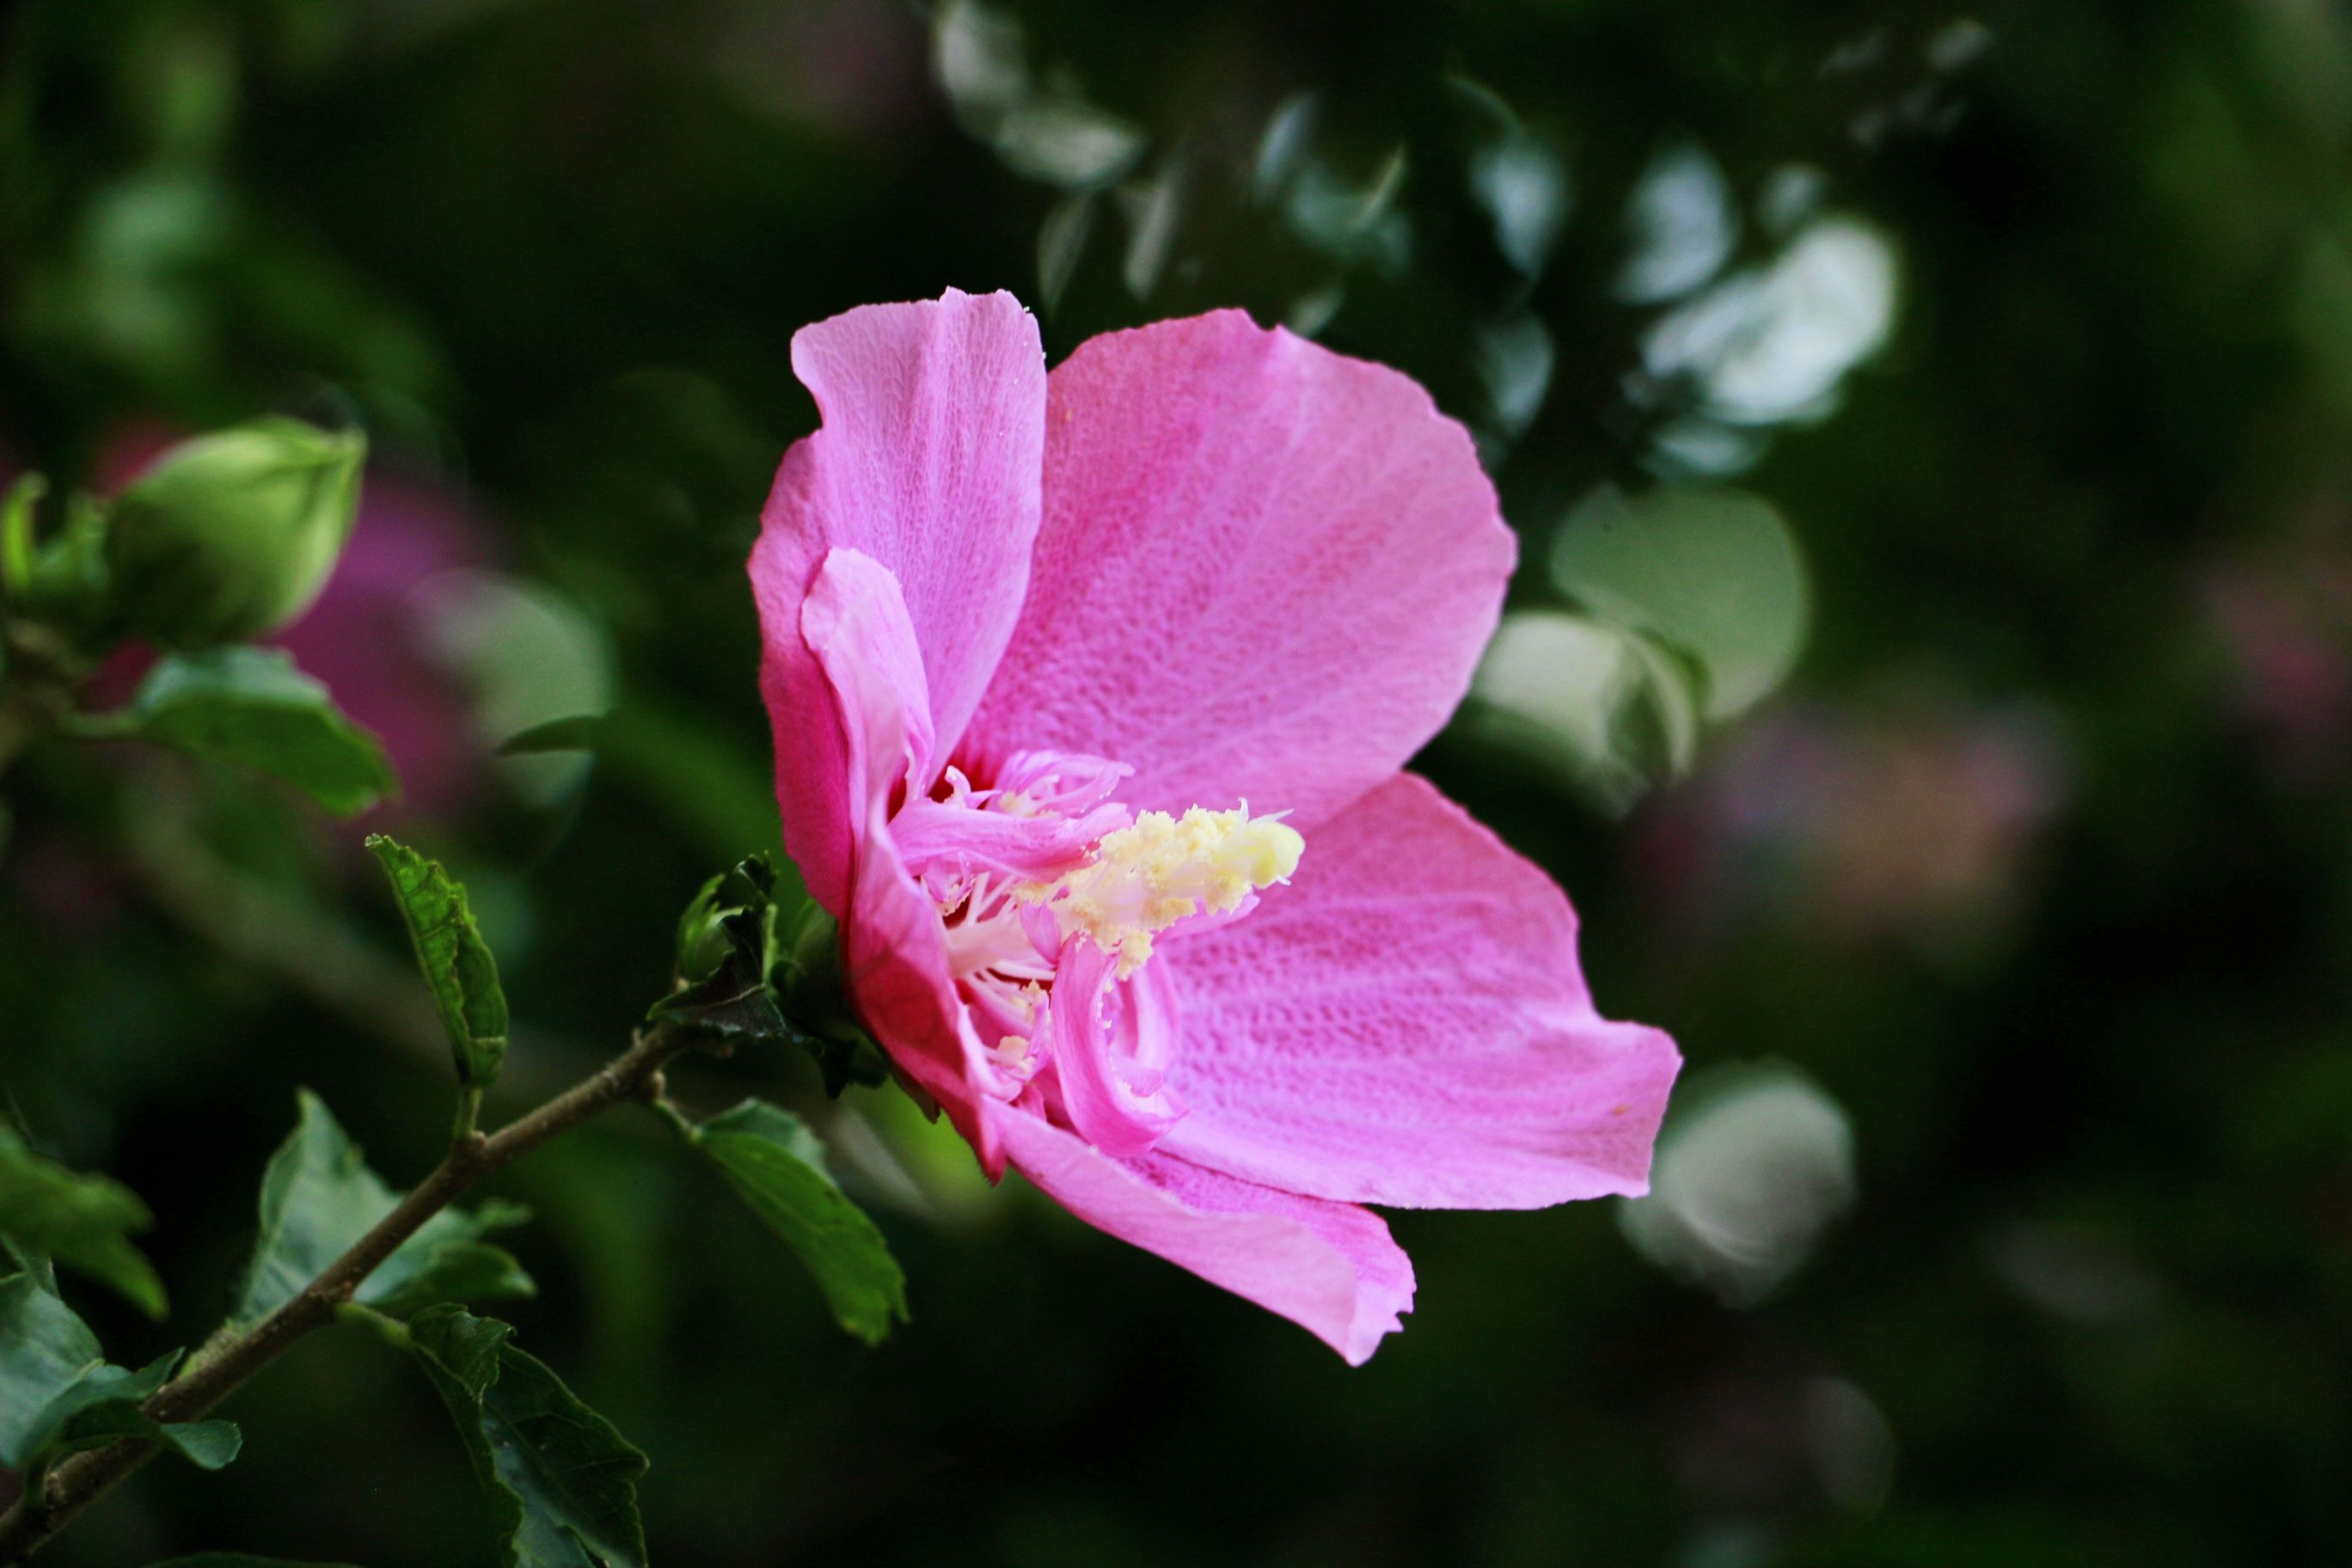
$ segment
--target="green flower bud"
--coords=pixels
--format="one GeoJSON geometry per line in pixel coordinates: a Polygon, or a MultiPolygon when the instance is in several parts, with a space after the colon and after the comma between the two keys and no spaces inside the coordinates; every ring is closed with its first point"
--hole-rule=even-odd
{"type": "Polygon", "coordinates": [[[120,630],[182,649],[252,639],[283,626],[309,608],[331,574],[355,519],[366,440],[356,431],[329,432],[290,418],[268,417],[193,439],[171,448],[115,497],[104,548],[112,576],[115,621],[120,630]]]}

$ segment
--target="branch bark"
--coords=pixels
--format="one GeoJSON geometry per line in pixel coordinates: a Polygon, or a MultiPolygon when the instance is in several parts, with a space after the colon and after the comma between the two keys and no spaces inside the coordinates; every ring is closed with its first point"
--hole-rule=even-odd
{"type": "MultiPolygon", "coordinates": [[[[478,1134],[454,1144],[447,1157],[375,1226],[277,1311],[244,1332],[216,1336],[192,1357],[184,1370],[142,1405],[159,1424],[199,1419],[299,1339],[332,1320],[362,1282],[429,1219],[485,1176],[618,1102],[657,1098],[660,1068],[691,1044],[688,1036],[658,1027],[635,1038],[627,1051],[566,1091],[487,1137],[478,1134]]],[[[0,1568],[21,1564],[76,1515],[151,1458],[155,1447],[143,1441],[127,1440],[66,1459],[0,1518],[0,1568]]]]}

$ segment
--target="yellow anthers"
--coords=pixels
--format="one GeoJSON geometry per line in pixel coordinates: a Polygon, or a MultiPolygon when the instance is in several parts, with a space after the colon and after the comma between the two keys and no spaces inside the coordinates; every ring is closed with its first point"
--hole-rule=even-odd
{"type": "Polygon", "coordinates": [[[1230,913],[1255,890],[1287,880],[1296,869],[1304,846],[1300,835],[1275,816],[1251,817],[1245,806],[1221,813],[1192,806],[1179,819],[1156,810],[1139,813],[1131,826],[1105,836],[1089,863],[1045,893],[1061,895],[1052,904],[1066,935],[1085,935],[1106,952],[1118,954],[1119,977],[1129,975],[1150,957],[1153,935],[1199,912],[1230,913]]]}

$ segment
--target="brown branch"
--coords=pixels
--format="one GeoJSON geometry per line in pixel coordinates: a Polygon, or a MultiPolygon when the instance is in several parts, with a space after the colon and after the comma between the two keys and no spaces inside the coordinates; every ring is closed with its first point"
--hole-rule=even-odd
{"type": "MultiPolygon", "coordinates": [[[[200,1418],[297,1341],[332,1320],[338,1308],[352,1300],[360,1285],[429,1219],[482,1178],[541,1143],[624,1100],[655,1097],[661,1067],[690,1044],[687,1036],[658,1027],[635,1038],[629,1050],[565,1092],[488,1136],[462,1141],[395,1208],[290,1300],[248,1331],[216,1337],[199,1351],[184,1371],[141,1406],[147,1415],[163,1424],[200,1418]]],[[[29,1490],[0,1520],[0,1565],[19,1565],[82,1510],[146,1461],[155,1450],[150,1442],[127,1440],[67,1459],[51,1470],[37,1496],[29,1490]]]]}

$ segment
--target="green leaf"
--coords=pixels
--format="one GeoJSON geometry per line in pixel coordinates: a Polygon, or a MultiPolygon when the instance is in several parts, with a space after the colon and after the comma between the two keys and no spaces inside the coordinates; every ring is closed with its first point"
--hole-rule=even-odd
{"type": "Polygon", "coordinates": [[[152,1440],[205,1468],[219,1468],[236,1457],[241,1438],[234,1425],[222,1421],[158,1424],[138,1406],[166,1383],[182,1352],[175,1351],[135,1372],[106,1363],[95,1334],[34,1275],[17,1274],[0,1280],[0,1465],[18,1470],[57,1455],[103,1446],[123,1436],[152,1440]]]}
{"type": "Polygon", "coordinates": [[[635,1489],[647,1461],[611,1424],[576,1398],[544,1364],[511,1345],[512,1327],[444,1304],[419,1313],[408,1330],[415,1353],[456,1420],[474,1470],[499,1512],[503,1562],[516,1568],[644,1568],[647,1557],[635,1489]]]}
{"type": "Polygon", "coordinates": [[[1775,509],[1757,496],[1736,490],[1665,487],[1633,499],[1605,486],[1577,507],[1556,541],[1551,565],[1556,583],[1588,611],[1630,630],[1646,633],[1693,658],[1704,677],[1699,717],[1718,721],[1741,712],[1775,689],[1787,677],[1804,644],[1810,618],[1810,592],[1797,542],[1775,509]]]}
{"type": "Polygon", "coordinates": [[[105,1362],[98,1340],[78,1316],[31,1274],[16,1274],[0,1280],[0,1467],[21,1468],[47,1435],[46,1415],[49,1404],[105,1362]]]}
{"type": "Polygon", "coordinates": [[[607,721],[604,715],[574,715],[548,721],[530,727],[511,736],[497,748],[499,755],[524,755],[553,752],[598,750],[607,721]]]}
{"type": "Polygon", "coordinates": [[[0,1250],[5,1250],[18,1269],[31,1276],[41,1287],[53,1296],[61,1294],[52,1261],[45,1252],[28,1247],[4,1234],[0,1234],[0,1250]]]}
{"type": "Polygon", "coordinates": [[[164,1290],[151,1264],[128,1242],[128,1235],[149,1227],[152,1218],[145,1205],[127,1188],[102,1175],[77,1173],[34,1152],[13,1129],[0,1121],[0,1233],[26,1252],[40,1254],[107,1282],[152,1318],[160,1320],[167,1310],[164,1290]]]}
{"type": "Polygon", "coordinates": [[[351,1564],[303,1563],[232,1552],[211,1552],[176,1558],[149,1565],[149,1568],[352,1568],[351,1564]]]}
{"type": "Polygon", "coordinates": [[[740,1197],[796,1252],[814,1275],[841,1327],[871,1344],[887,1337],[893,1321],[908,1318],[903,1275],[873,1222],[843,1194],[824,1169],[822,1146],[802,1121],[766,1102],[751,1100],[700,1124],[691,1131],[694,1144],[716,1163],[740,1197]]]}
{"type": "Polygon", "coordinates": [[[509,1009],[493,955],[471,916],[466,889],[439,865],[384,835],[373,835],[364,841],[390,878],[422,972],[448,1038],[460,1083],[469,1089],[488,1089],[497,1079],[508,1044],[509,1009]]]}
{"type": "MultiPolygon", "coordinates": [[[[360,1152],[316,1095],[299,1090],[297,1129],[273,1156],[262,1182],[257,1244],[231,1321],[243,1325],[257,1321],[291,1299],[395,1206],[396,1196],[363,1163],[360,1152]]],[[[529,1215],[520,1206],[493,1201],[469,1212],[448,1207],[428,1220],[359,1287],[355,1300],[382,1310],[408,1310],[461,1292],[470,1296],[526,1296],[535,1293],[531,1282],[510,1256],[480,1242],[485,1233],[519,1223],[529,1215]],[[481,1254],[494,1254],[499,1266],[490,1268],[481,1254]]]]}
{"type": "Polygon", "coordinates": [[[289,784],[336,816],[355,816],[397,790],[397,781],[377,739],[336,709],[325,687],[299,671],[282,651],[239,646],[162,658],[125,709],[75,720],[68,731],[86,739],[136,739],[235,765],[289,784]]]}
{"type": "Polygon", "coordinates": [[[512,1255],[503,1248],[477,1241],[457,1241],[441,1247],[420,1270],[391,1290],[370,1299],[370,1304],[384,1312],[404,1316],[436,1303],[535,1296],[537,1287],[512,1255]]]}

